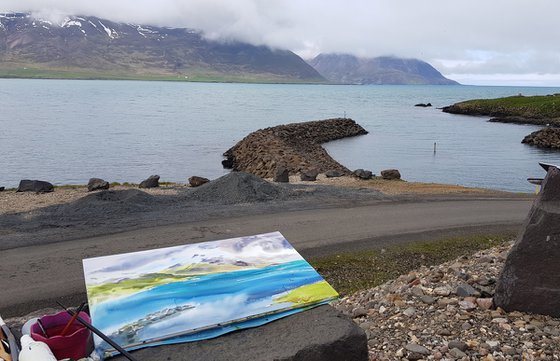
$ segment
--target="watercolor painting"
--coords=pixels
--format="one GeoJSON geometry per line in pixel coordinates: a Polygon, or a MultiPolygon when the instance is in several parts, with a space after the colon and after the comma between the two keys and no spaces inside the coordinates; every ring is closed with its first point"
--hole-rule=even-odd
{"type": "MultiPolygon", "coordinates": [[[[302,257],[279,232],[265,234],[101,257],[84,259],[83,264],[92,324],[128,350],[157,345],[193,341],[215,337],[241,328],[254,327],[271,321],[336,299],[339,295],[302,257]]],[[[106,358],[116,352],[106,343],[97,337],[95,341],[97,353],[106,358]]]]}

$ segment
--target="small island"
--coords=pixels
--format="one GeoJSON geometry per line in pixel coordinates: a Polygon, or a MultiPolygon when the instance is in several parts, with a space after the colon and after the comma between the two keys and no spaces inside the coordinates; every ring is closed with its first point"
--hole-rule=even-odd
{"type": "Polygon", "coordinates": [[[477,116],[488,116],[492,117],[491,122],[498,122],[522,124],[549,125],[560,126],[560,94],[556,94],[543,96],[525,96],[520,95],[494,99],[478,99],[461,102],[442,108],[443,112],[477,116]]]}
{"type": "Polygon", "coordinates": [[[488,116],[493,117],[488,121],[495,122],[538,125],[547,127],[532,133],[523,139],[522,143],[533,145],[544,148],[553,148],[560,149],[560,143],[558,139],[560,131],[557,127],[560,127],[560,94],[556,94],[543,96],[525,96],[520,95],[494,99],[478,99],[461,102],[442,108],[443,112],[458,114],[477,116],[488,116]]]}

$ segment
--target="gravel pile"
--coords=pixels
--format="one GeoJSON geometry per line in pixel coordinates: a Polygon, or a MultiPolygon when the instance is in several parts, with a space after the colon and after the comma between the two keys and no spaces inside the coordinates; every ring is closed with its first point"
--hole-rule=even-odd
{"type": "Polygon", "coordinates": [[[140,212],[156,205],[160,202],[160,198],[136,189],[128,189],[126,190],[107,190],[90,194],[73,202],[55,207],[52,212],[55,216],[59,216],[63,218],[69,218],[92,217],[112,215],[122,213],[131,213],[140,212]]]}
{"type": "Polygon", "coordinates": [[[283,188],[275,184],[266,181],[252,174],[241,172],[233,172],[219,178],[194,189],[186,194],[186,198],[199,201],[222,204],[229,204],[248,203],[282,199],[286,197],[287,193],[283,188]]]}
{"type": "Polygon", "coordinates": [[[371,360],[560,360],[560,319],[539,315],[532,315],[519,312],[506,312],[501,309],[494,309],[492,301],[495,285],[511,244],[479,252],[471,257],[462,257],[452,262],[428,268],[422,268],[378,287],[343,298],[334,305],[354,320],[366,332],[371,360]]]}

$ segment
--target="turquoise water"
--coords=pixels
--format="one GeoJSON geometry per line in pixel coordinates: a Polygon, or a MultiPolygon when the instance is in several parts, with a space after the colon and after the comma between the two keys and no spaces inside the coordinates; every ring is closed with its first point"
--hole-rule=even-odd
{"type": "Polygon", "coordinates": [[[91,177],[100,177],[112,182],[138,182],[153,174],[159,174],[163,181],[185,182],[192,175],[215,178],[227,173],[221,168],[222,153],[250,132],[260,128],[287,123],[346,116],[353,118],[369,131],[368,135],[329,143],[325,146],[333,157],[351,169],[365,168],[377,173],[386,168],[399,168],[405,180],[447,183],[528,192],[534,189],[525,178],[544,175],[536,162],[560,163],[560,153],[541,150],[521,144],[522,138],[539,127],[488,123],[487,119],[445,114],[436,108],[467,99],[501,97],[520,93],[527,95],[558,93],[560,88],[446,86],[343,86],[309,85],[219,84],[126,81],[93,81],[0,79],[0,186],[15,187],[21,179],[44,179],[56,184],[84,184],[91,177]],[[413,104],[431,102],[433,108],[416,108],[413,104]],[[437,153],[433,152],[433,143],[437,142],[437,153]]]}
{"type": "MultiPolygon", "coordinates": [[[[275,303],[274,299],[280,295],[302,286],[315,283],[324,280],[304,259],[256,269],[214,274],[194,277],[185,281],[161,285],[133,295],[96,304],[91,309],[94,325],[122,345],[140,343],[156,336],[174,335],[212,325],[217,329],[212,332],[219,334],[224,332],[218,325],[256,315],[263,315],[273,311],[280,312],[292,307],[292,303],[275,303]],[[130,332],[119,334],[115,331],[143,318],[148,318],[161,310],[172,309],[177,307],[189,307],[168,317],[148,323],[132,335],[130,332]]],[[[241,328],[250,327],[251,323],[237,322],[234,327],[241,328]]],[[[189,340],[202,337],[201,335],[193,335],[189,340]]],[[[203,338],[208,338],[208,330],[203,338]]]]}

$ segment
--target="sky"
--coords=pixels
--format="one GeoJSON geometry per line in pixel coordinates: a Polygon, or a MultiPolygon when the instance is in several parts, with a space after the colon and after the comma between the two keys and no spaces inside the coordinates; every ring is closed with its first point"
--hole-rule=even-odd
{"type": "Polygon", "coordinates": [[[339,0],[85,0],[1,0],[0,12],[29,11],[40,17],[53,19],[62,18],[66,15],[93,15],[115,21],[174,27],[186,27],[201,30],[209,39],[246,41],[254,44],[292,50],[307,60],[320,53],[348,53],[363,57],[392,56],[421,59],[428,62],[445,75],[464,84],[487,85],[517,85],[560,86],[560,29],[557,18],[560,13],[560,1],[555,0],[339,0]]]}

